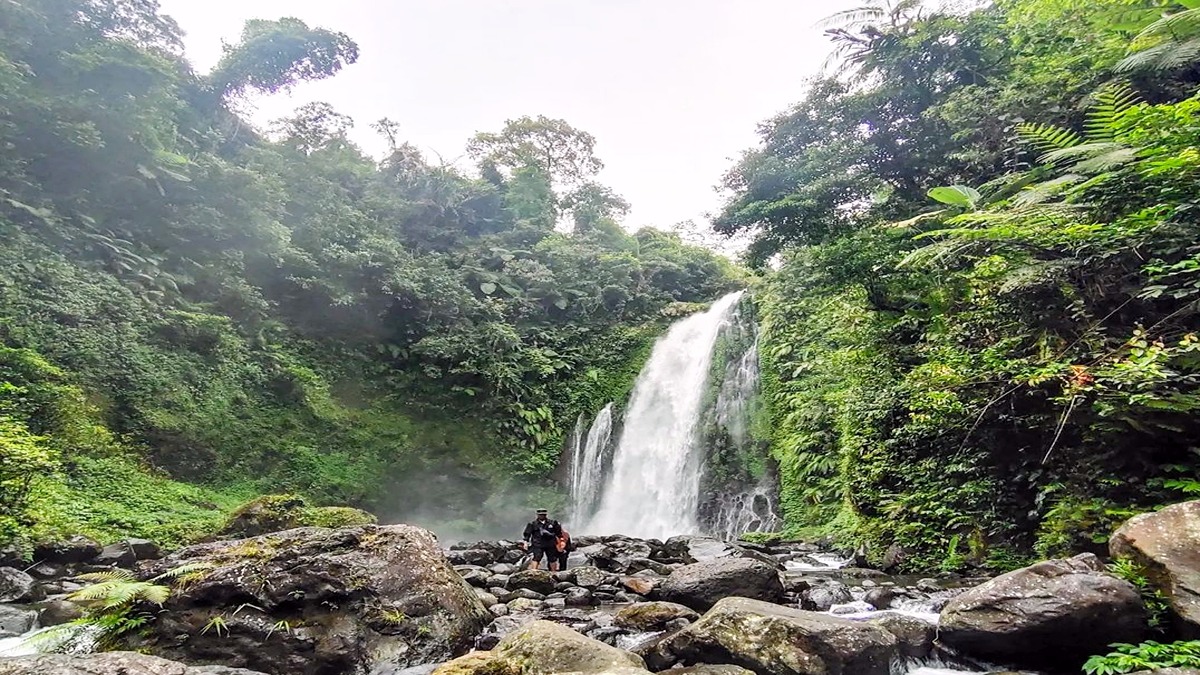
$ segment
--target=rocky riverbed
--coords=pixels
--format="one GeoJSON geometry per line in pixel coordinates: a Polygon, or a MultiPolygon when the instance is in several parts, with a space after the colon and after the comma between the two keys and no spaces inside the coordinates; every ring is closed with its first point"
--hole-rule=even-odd
{"type": "MultiPolygon", "coordinates": [[[[1048,672],[1077,672],[1083,660],[1117,642],[1137,642],[1149,636],[1146,609],[1137,588],[1116,577],[1092,554],[1041,563],[990,579],[891,576],[811,543],[787,542],[765,545],[684,535],[663,541],[614,536],[580,538],[567,569],[555,572],[524,569],[524,552],[512,541],[463,542],[444,548],[424,529],[402,525],[331,528],[306,527],[190,546],[164,556],[149,542],[131,540],[104,547],[83,537],[39,547],[32,564],[0,566],[0,630],[9,658],[0,659],[0,675],[123,673],[130,675],[373,675],[553,673],[737,673],[825,675],[882,675],[937,667],[986,672],[1016,668],[1048,672]],[[134,653],[21,656],[20,636],[79,617],[84,609],[70,595],[84,586],[78,574],[116,568],[130,569],[144,581],[178,569],[197,569],[160,607],[145,603],[146,626],[123,637],[120,646],[134,653]]],[[[1200,593],[1200,501],[1133,518],[1113,537],[1113,552],[1136,561],[1151,575],[1172,606],[1172,636],[1195,636],[1199,628],[1195,611],[1200,593]]]]}

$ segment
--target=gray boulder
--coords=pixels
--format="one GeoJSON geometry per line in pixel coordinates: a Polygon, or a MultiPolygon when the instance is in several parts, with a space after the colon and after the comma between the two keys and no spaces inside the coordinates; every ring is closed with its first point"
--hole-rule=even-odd
{"type": "Polygon", "coordinates": [[[592,566],[582,566],[574,569],[575,579],[575,583],[582,587],[594,590],[599,586],[603,585],[611,575],[610,573],[592,566]]]}
{"type": "Polygon", "coordinates": [[[897,653],[897,640],[891,633],[878,626],[743,598],[727,598],[719,602],[698,621],[680,631],[666,641],[665,648],[681,662],[734,664],[761,674],[782,675],[888,675],[890,662],[897,653]]]}
{"type": "Polygon", "coordinates": [[[1101,562],[1092,554],[1084,554],[1070,559],[1046,561],[1002,575],[951,598],[941,613],[939,633],[942,642],[971,656],[1018,666],[1041,667],[1078,667],[1089,655],[1108,652],[1108,644],[1118,642],[1139,642],[1147,632],[1146,613],[1137,590],[1127,582],[1104,572],[1101,562]],[[1036,644],[1053,645],[1053,649],[1029,649],[1036,644]]]}
{"type": "Polygon", "coordinates": [[[776,602],[783,597],[783,586],[778,573],[774,568],[761,562],[745,558],[719,558],[713,560],[684,566],[672,572],[656,591],[657,599],[678,603],[700,611],[707,610],[723,598],[734,596],[776,602]]]}
{"type": "Polygon", "coordinates": [[[699,619],[700,615],[690,608],[679,604],[668,602],[657,601],[636,603],[623,608],[614,616],[614,624],[619,627],[640,632],[649,632],[665,630],[666,625],[678,619],[684,619],[689,622],[693,622],[699,619]]]}
{"type": "Polygon", "coordinates": [[[0,637],[8,637],[20,635],[32,629],[37,622],[38,614],[36,610],[10,605],[0,605],[0,637]]]}
{"type": "Polygon", "coordinates": [[[551,573],[544,570],[525,570],[514,573],[509,577],[505,586],[508,590],[513,591],[524,589],[535,592],[544,596],[554,592],[556,582],[551,573]]]}
{"type": "Polygon", "coordinates": [[[54,563],[69,564],[83,563],[91,561],[101,553],[103,547],[97,542],[89,538],[77,535],[64,540],[40,543],[35,546],[33,556],[34,560],[54,563]]]}
{"type": "Polygon", "coordinates": [[[493,619],[472,588],[450,567],[431,532],[406,525],[367,525],[334,529],[301,527],[242,540],[220,541],[186,547],[161,560],[143,564],[138,571],[145,579],[186,564],[209,564],[212,569],[173,594],[137,646],[164,657],[186,662],[207,662],[254,669],[275,675],[299,673],[362,673],[374,667],[395,669],[446,660],[471,648],[474,636],[493,619]],[[224,630],[212,630],[212,622],[220,617],[224,630]]]}
{"type": "Polygon", "coordinates": [[[504,637],[491,651],[473,653],[445,664],[434,671],[434,675],[551,675],[564,673],[625,675],[646,674],[644,661],[640,657],[587,637],[567,627],[548,621],[537,620],[528,623],[504,637]]]}
{"type": "Polygon", "coordinates": [[[889,612],[882,612],[876,617],[872,617],[868,622],[892,633],[897,638],[899,653],[903,656],[910,659],[919,660],[926,660],[932,655],[937,634],[937,627],[932,623],[910,616],[889,612]]]}
{"type": "Polygon", "coordinates": [[[1166,507],[1160,511],[1136,516],[1120,527],[1110,540],[1110,552],[1114,558],[1130,558],[1144,570],[1154,586],[1163,592],[1177,618],[1178,629],[1182,636],[1191,639],[1200,638],[1200,501],[1190,501],[1166,507]]]}
{"type": "Polygon", "coordinates": [[[848,588],[839,582],[827,584],[813,587],[802,593],[800,605],[803,609],[813,611],[828,611],[835,605],[850,603],[853,598],[848,588]]]}
{"type": "Polygon", "coordinates": [[[30,602],[39,600],[44,596],[30,575],[20,570],[9,567],[0,567],[0,603],[21,602],[30,602]]]}
{"type": "Polygon", "coordinates": [[[191,666],[148,655],[129,652],[106,652],[86,655],[42,654],[0,659],[0,675],[265,675],[261,672],[216,665],[202,666],[191,666]]]}

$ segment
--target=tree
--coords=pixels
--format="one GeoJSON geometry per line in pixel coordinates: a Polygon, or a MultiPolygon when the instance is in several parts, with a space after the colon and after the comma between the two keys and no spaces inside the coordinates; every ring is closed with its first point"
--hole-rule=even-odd
{"type": "Polygon", "coordinates": [[[563,207],[571,212],[576,233],[591,231],[603,220],[618,220],[627,214],[631,205],[612,189],[598,183],[589,181],[582,184],[563,198],[563,207]]]}
{"type": "Polygon", "coordinates": [[[594,154],[595,139],[591,134],[574,128],[564,120],[539,116],[535,118],[526,116],[518,119],[506,121],[505,127],[498,133],[479,132],[467,145],[468,153],[478,161],[512,171],[525,167],[534,167],[546,174],[554,187],[575,185],[603,169],[603,164],[594,154]]]}
{"type": "Polygon", "coordinates": [[[307,154],[336,139],[345,140],[346,132],[353,127],[353,119],[338,112],[327,102],[313,102],[300,107],[292,116],[279,119],[273,123],[273,129],[283,142],[307,154]]]}
{"type": "Polygon", "coordinates": [[[288,89],[300,81],[319,80],[333,75],[358,59],[359,51],[357,44],[345,34],[318,28],[311,29],[301,20],[291,17],[274,20],[248,20],[243,29],[240,42],[235,45],[225,45],[223,57],[209,77],[210,85],[223,96],[237,95],[248,90],[270,93],[288,89]]]}

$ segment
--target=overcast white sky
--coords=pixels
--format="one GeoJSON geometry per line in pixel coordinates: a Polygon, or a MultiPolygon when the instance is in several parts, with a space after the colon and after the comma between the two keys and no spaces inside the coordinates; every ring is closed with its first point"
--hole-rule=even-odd
{"type": "Polygon", "coordinates": [[[700,219],[720,206],[714,187],[741,151],[756,143],[755,125],[801,97],[805,80],[819,69],[830,47],[814,23],[836,11],[861,4],[855,0],[160,0],[163,9],[183,27],[188,57],[204,73],[220,58],[222,39],[235,42],[245,19],[296,16],[311,25],[345,32],[360,44],[360,60],[335,77],[257,101],[253,119],[262,125],[310,101],[327,101],[356,121],[353,139],[377,155],[384,145],[368,125],[385,115],[401,125],[401,136],[426,151],[430,158],[461,159],[465,141],[478,130],[498,130],[507,118],[540,114],[564,119],[598,138],[597,153],[607,166],[598,178],[634,204],[626,227],[653,225],[665,228],[686,219],[700,219]]]}

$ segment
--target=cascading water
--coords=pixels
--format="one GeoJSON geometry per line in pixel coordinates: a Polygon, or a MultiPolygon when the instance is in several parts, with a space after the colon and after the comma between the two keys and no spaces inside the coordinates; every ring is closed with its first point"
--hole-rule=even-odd
{"type": "Polygon", "coordinates": [[[608,403],[598,414],[584,437],[584,418],[581,416],[577,424],[572,441],[569,487],[572,507],[572,517],[577,521],[585,521],[594,512],[602,483],[604,463],[611,436],[613,421],[613,403],[608,403]]]}
{"type": "Polygon", "coordinates": [[[643,537],[666,537],[700,530],[697,513],[703,454],[697,431],[712,360],[713,345],[743,293],[739,291],[719,299],[707,311],[676,322],[654,347],[648,361],[636,380],[597,513],[584,524],[583,531],[598,533],[621,533],[643,537]]]}

